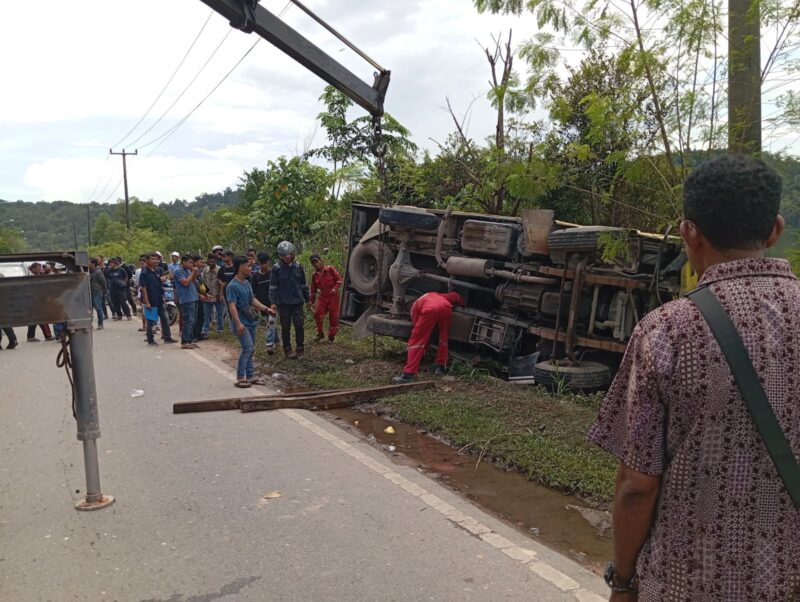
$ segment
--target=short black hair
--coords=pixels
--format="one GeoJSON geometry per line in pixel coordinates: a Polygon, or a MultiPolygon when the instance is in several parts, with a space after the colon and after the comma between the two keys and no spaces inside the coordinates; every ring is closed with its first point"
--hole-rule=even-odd
{"type": "Polygon", "coordinates": [[[188,254],[186,254],[181,257],[181,263],[191,260],[193,261],[193,256],[188,254]]]}
{"type": "Polygon", "coordinates": [[[241,265],[248,265],[248,258],[245,256],[236,256],[233,261],[233,265],[235,272],[233,273],[238,274],[241,265]]]}
{"type": "Polygon", "coordinates": [[[161,257],[158,253],[154,252],[152,252],[148,254],[147,253],[146,258],[149,259],[155,257],[159,259],[160,261],[161,257]]]}
{"type": "Polygon", "coordinates": [[[252,253],[256,253],[256,249],[254,248],[250,248],[246,250],[248,254],[252,252],[252,253]]]}
{"type": "Polygon", "coordinates": [[[190,258],[191,257],[193,261],[197,261],[202,259],[201,255],[197,254],[190,254],[190,258]]]}
{"type": "Polygon", "coordinates": [[[778,214],[782,189],[782,180],[778,173],[759,159],[737,154],[728,154],[702,164],[689,176],[684,184],[684,218],[692,221],[717,250],[750,250],[760,248],[771,233],[778,214]]]}
{"type": "Polygon", "coordinates": [[[315,253],[311,255],[309,260],[312,264],[315,260],[322,261],[322,259],[320,255],[316,253],[315,253]]]}
{"type": "Polygon", "coordinates": [[[222,254],[225,256],[229,256],[233,257],[234,255],[234,254],[231,250],[227,250],[222,254]]]}
{"type": "Polygon", "coordinates": [[[259,263],[264,263],[269,262],[270,258],[270,257],[269,253],[265,252],[261,252],[257,254],[257,259],[259,263]]]}
{"type": "Polygon", "coordinates": [[[215,253],[211,252],[210,251],[207,255],[207,259],[216,262],[217,258],[218,259],[215,253]]]}

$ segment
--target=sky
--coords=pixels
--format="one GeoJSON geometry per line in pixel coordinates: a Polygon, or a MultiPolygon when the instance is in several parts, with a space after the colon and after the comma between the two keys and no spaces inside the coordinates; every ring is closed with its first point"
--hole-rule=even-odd
{"type": "MultiPolygon", "coordinates": [[[[122,157],[109,155],[109,149],[140,153],[127,159],[130,195],[163,202],[234,188],[243,172],[277,157],[302,153],[306,147],[324,145],[324,136],[315,128],[324,82],[265,41],[261,41],[224,82],[174,134],[153,143],[199,103],[258,39],[230,27],[225,19],[198,0],[83,0],[76,2],[41,0],[34,3],[4,3],[0,28],[0,81],[4,83],[0,99],[0,199],[34,201],[112,202],[122,195],[122,157]],[[210,15],[209,21],[186,60],[149,115],[131,135],[123,139],[156,99],[210,15]],[[164,113],[164,118],[148,132],[144,132],[164,113]],[[218,45],[220,49],[201,70],[218,45]]],[[[307,0],[307,5],[393,74],[386,99],[386,110],[412,131],[414,141],[423,148],[434,148],[453,129],[449,115],[442,109],[448,96],[457,111],[466,111],[475,96],[482,98],[473,105],[470,133],[480,140],[493,131],[492,111],[485,98],[490,70],[480,45],[492,44],[492,34],[514,28],[514,40],[522,41],[534,32],[532,19],[478,14],[470,0],[307,0]]],[[[371,85],[374,69],[292,5],[282,18],[371,85]]],[[[286,0],[262,0],[263,7],[280,14],[287,5],[286,0]]],[[[365,114],[356,106],[350,116],[365,114]]]]}
{"type": "MultiPolygon", "coordinates": [[[[265,41],[260,42],[242,59],[258,38],[230,28],[226,20],[198,0],[80,0],[39,0],[35,2],[5,2],[0,15],[0,83],[0,199],[34,201],[112,202],[122,196],[122,157],[109,155],[109,149],[139,153],[127,159],[130,195],[162,202],[235,188],[243,172],[282,155],[295,155],[325,142],[315,117],[323,108],[318,99],[326,83],[265,41]],[[241,60],[237,68],[179,128],[168,134],[222,79],[241,60]],[[147,118],[129,133],[152,105],[147,118]],[[175,71],[196,38],[184,63],[175,71]]],[[[385,109],[412,131],[412,141],[433,151],[454,127],[444,107],[448,97],[457,113],[471,108],[469,134],[480,141],[493,133],[495,115],[485,99],[490,71],[481,46],[492,45],[492,36],[513,28],[514,47],[536,32],[535,17],[478,14],[470,0],[304,0],[309,7],[392,73],[385,109]]],[[[286,0],[261,0],[261,4],[371,84],[373,69],[286,0]]],[[[365,114],[356,106],[350,117],[365,114]]]]}

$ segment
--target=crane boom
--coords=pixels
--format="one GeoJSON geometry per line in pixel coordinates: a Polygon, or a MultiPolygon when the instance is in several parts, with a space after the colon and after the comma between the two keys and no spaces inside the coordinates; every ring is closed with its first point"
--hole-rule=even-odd
{"type": "Polygon", "coordinates": [[[390,71],[381,69],[376,72],[373,86],[369,85],[341,64],[263,7],[258,4],[258,0],[200,0],[230,21],[231,26],[249,33],[254,32],[278,48],[347,96],[374,116],[379,117],[384,113],[384,100],[390,78],[390,71]]]}

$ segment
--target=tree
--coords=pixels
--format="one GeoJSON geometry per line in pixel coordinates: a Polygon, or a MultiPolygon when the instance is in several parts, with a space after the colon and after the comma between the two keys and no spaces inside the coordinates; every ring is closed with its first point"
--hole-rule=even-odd
{"type": "Polygon", "coordinates": [[[0,227],[0,253],[18,253],[24,251],[27,245],[21,233],[14,228],[0,227]]]}
{"type": "Polygon", "coordinates": [[[300,242],[302,237],[310,234],[326,216],[330,209],[327,205],[328,193],[333,177],[326,169],[313,165],[303,158],[295,157],[288,159],[280,157],[275,161],[270,161],[264,173],[265,179],[248,217],[247,231],[256,242],[263,245],[274,244],[285,239],[300,242]]]}
{"type": "Polygon", "coordinates": [[[380,144],[384,145],[386,155],[409,154],[416,151],[416,145],[409,140],[410,132],[386,112],[381,118],[382,136],[380,141],[376,140],[372,117],[363,116],[351,121],[347,121],[347,113],[354,103],[346,96],[331,86],[326,86],[320,99],[327,109],[316,116],[326,133],[328,144],[322,147],[308,151],[306,157],[321,157],[331,162],[334,176],[331,186],[331,198],[339,199],[343,185],[356,179],[372,157],[376,147],[380,144]]]}

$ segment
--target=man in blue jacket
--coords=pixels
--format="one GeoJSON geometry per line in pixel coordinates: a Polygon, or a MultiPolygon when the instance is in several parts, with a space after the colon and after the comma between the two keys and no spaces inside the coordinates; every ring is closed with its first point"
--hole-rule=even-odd
{"type": "Polygon", "coordinates": [[[304,319],[303,308],[310,298],[310,294],[303,267],[295,261],[295,247],[290,241],[283,241],[276,247],[279,260],[272,269],[270,276],[269,296],[272,303],[272,309],[277,311],[280,317],[282,341],[284,352],[287,358],[294,359],[302,358],[304,354],[304,319]],[[296,352],[292,352],[290,328],[293,324],[295,330],[296,352]]]}

